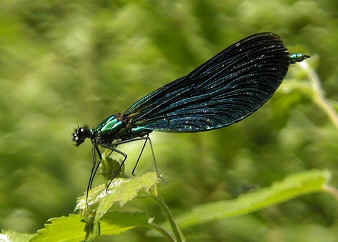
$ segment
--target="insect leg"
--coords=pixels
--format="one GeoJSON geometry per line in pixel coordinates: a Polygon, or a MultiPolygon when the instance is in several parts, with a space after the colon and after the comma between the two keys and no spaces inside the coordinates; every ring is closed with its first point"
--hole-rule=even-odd
{"type": "Polygon", "coordinates": [[[148,137],[137,137],[139,138],[134,138],[126,140],[115,142],[117,143],[113,143],[113,145],[118,145],[131,142],[135,141],[144,140],[148,137]]]}
{"type": "MultiPolygon", "coordinates": [[[[148,134],[146,137],[140,137],[127,140],[120,141],[112,144],[113,145],[100,145],[103,146],[105,148],[109,149],[113,152],[116,152],[124,156],[124,158],[117,172],[110,180],[106,188],[107,190],[112,181],[120,172],[127,158],[127,154],[115,148],[118,145],[127,143],[135,141],[144,140],[144,142],[142,148],[135,165],[132,171],[132,175],[135,175],[135,171],[142,155],[146,145],[149,140],[153,159],[154,167],[156,173],[158,178],[162,178],[161,177],[158,167],[157,162],[154,151],[151,139],[150,138],[148,134]]],[[[111,154],[110,152],[109,156],[111,154]]]]}
{"type": "MultiPolygon", "coordinates": [[[[123,160],[120,165],[119,168],[116,173],[115,173],[107,184],[106,187],[106,191],[107,191],[109,187],[112,182],[113,179],[117,177],[121,170],[127,158],[127,154],[115,148],[116,145],[112,146],[108,145],[101,145],[105,148],[109,149],[113,152],[115,152],[123,156],[124,157],[123,160]]],[[[110,152],[109,156],[111,154],[110,152]]]]}
{"type": "Polygon", "coordinates": [[[153,158],[154,168],[158,178],[162,178],[161,177],[158,167],[157,162],[153,148],[152,142],[149,136],[147,134],[147,140],[148,138],[151,149],[153,158]]]}
{"type": "Polygon", "coordinates": [[[144,149],[147,142],[148,141],[149,141],[152,153],[153,160],[154,166],[155,171],[157,175],[160,179],[161,176],[158,167],[157,162],[154,151],[151,139],[150,138],[148,134],[146,137],[142,137],[126,140],[115,143],[116,145],[126,143],[133,142],[131,141],[145,140],[145,141],[141,150],[140,155],[139,155],[135,165],[132,171],[132,175],[134,175],[134,173],[140,159],[144,149]]]}
{"type": "Polygon", "coordinates": [[[89,181],[87,186],[86,195],[86,204],[87,204],[89,192],[92,187],[93,181],[96,174],[98,168],[102,160],[102,156],[101,153],[98,148],[96,144],[93,144],[92,152],[93,160],[93,165],[90,176],[89,181]],[[97,163],[97,159],[96,154],[97,153],[99,157],[99,161],[97,163]]]}
{"type": "Polygon", "coordinates": [[[140,137],[127,140],[121,141],[114,143],[114,145],[117,145],[131,142],[136,141],[143,140],[145,141],[143,145],[140,153],[138,157],[135,165],[132,171],[132,175],[134,176],[135,175],[135,171],[136,169],[143,152],[146,144],[149,138],[148,134],[147,137],[140,137]]]}
{"type": "Polygon", "coordinates": [[[125,162],[127,158],[127,154],[115,148],[113,148],[113,152],[114,151],[118,153],[124,157],[124,158],[120,165],[118,170],[111,180],[108,186],[109,186],[112,180],[119,174],[121,170],[124,165],[125,162]]]}
{"type": "Polygon", "coordinates": [[[96,165],[96,152],[93,144],[92,151],[92,157],[93,165],[91,171],[90,177],[87,185],[86,194],[86,203],[87,205],[89,191],[92,185],[92,181],[93,173],[95,169],[96,165]]]}
{"type": "Polygon", "coordinates": [[[145,147],[148,140],[149,139],[148,136],[145,138],[144,138],[145,140],[142,147],[141,151],[138,157],[134,167],[132,171],[132,175],[135,176],[135,171],[136,169],[140,159],[145,147]]]}

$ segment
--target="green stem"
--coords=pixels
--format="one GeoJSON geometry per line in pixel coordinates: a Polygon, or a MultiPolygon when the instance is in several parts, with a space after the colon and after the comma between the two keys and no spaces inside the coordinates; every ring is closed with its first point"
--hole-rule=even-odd
{"type": "Polygon", "coordinates": [[[338,127],[338,116],[335,110],[329,103],[325,98],[325,96],[323,90],[321,86],[321,82],[316,72],[314,72],[307,62],[301,62],[303,63],[298,63],[306,73],[310,79],[311,81],[312,88],[314,92],[313,99],[316,104],[323,110],[324,110],[331,120],[337,129],[338,127]]]}
{"type": "Polygon", "coordinates": [[[86,234],[85,241],[88,242],[93,241],[101,235],[100,223],[98,222],[95,223],[93,220],[89,220],[91,221],[86,222],[85,230],[86,234]]]}
{"type": "Polygon", "coordinates": [[[162,234],[170,241],[175,242],[175,239],[162,227],[158,225],[153,223],[149,223],[148,227],[156,230],[162,234]]]}
{"type": "Polygon", "coordinates": [[[333,196],[338,200],[338,189],[335,188],[327,185],[325,185],[324,184],[323,189],[333,196]]]}
{"type": "Polygon", "coordinates": [[[158,194],[155,198],[157,202],[158,202],[160,206],[166,214],[168,218],[170,224],[176,239],[175,241],[180,242],[184,242],[186,241],[185,238],[178,225],[175,221],[172,213],[171,212],[169,208],[163,200],[158,194]]]}

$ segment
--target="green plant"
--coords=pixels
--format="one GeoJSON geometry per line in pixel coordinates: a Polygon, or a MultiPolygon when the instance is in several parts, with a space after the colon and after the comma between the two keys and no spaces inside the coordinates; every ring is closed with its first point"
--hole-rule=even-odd
{"type": "MultiPolygon", "coordinates": [[[[102,236],[113,236],[137,228],[145,228],[150,229],[149,236],[161,236],[169,241],[181,242],[186,241],[182,231],[196,225],[246,214],[286,201],[305,194],[316,192],[328,192],[338,198],[338,191],[329,185],[330,171],[311,170],[292,175],[268,187],[242,195],[236,199],[211,202],[194,207],[176,217],[172,212],[160,194],[161,181],[153,172],[130,178],[122,177],[114,179],[108,190],[105,185],[99,185],[91,190],[87,201],[85,196],[79,197],[73,213],[61,217],[49,219],[44,228],[39,230],[34,234],[25,234],[5,231],[0,235],[12,241],[30,241],[34,242],[51,241],[93,241],[102,236]],[[144,209],[136,208],[135,204],[144,199],[150,200],[161,209],[166,219],[155,217],[144,209]]],[[[300,89],[311,96],[315,103],[325,112],[336,127],[338,127],[337,115],[334,109],[325,98],[322,91],[319,78],[306,62],[300,64],[311,83],[298,85],[294,83],[287,88],[300,89]]],[[[114,174],[114,170],[118,169],[118,163],[109,157],[105,156],[101,168],[101,174],[109,179],[109,174],[114,174]]]]}

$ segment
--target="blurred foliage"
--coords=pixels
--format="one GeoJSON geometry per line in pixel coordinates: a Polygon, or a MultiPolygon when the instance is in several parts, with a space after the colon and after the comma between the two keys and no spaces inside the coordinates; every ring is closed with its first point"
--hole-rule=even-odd
{"type": "MultiPolygon", "coordinates": [[[[280,35],[290,50],[318,56],[318,60],[312,63],[321,79],[327,98],[337,103],[338,82],[338,55],[338,3],[334,0],[316,1],[312,0],[240,1],[229,0],[143,1],[122,0],[110,1],[2,0],[0,11],[0,120],[0,228],[24,233],[36,231],[48,218],[66,215],[73,210],[76,197],[85,191],[89,176],[91,163],[90,148],[88,142],[76,150],[71,141],[71,133],[78,125],[87,124],[92,127],[110,114],[124,111],[132,103],[154,89],[185,74],[233,42],[255,32],[271,31],[280,35]]],[[[168,182],[161,186],[161,194],[177,217],[193,206],[214,201],[234,198],[251,190],[256,190],[290,174],[315,168],[332,171],[331,185],[338,186],[338,132],[324,112],[314,104],[310,97],[297,89],[288,89],[294,82],[307,83],[308,79],[295,64],[291,69],[281,89],[264,107],[251,117],[228,128],[197,134],[172,134],[158,133],[151,135],[161,172],[168,182]]],[[[188,241],[333,241],[338,237],[338,202],[326,194],[315,194],[302,197],[234,220],[214,222],[191,228],[187,236],[188,241]]],[[[116,241],[151,241],[142,229],[122,234],[116,241]]],[[[141,147],[139,143],[125,145],[121,148],[129,154],[126,172],[130,171],[141,147]]],[[[152,168],[151,153],[148,147],[136,172],[141,175],[152,168]]],[[[160,209],[146,200],[142,206],[151,214],[158,214],[160,209]]]]}

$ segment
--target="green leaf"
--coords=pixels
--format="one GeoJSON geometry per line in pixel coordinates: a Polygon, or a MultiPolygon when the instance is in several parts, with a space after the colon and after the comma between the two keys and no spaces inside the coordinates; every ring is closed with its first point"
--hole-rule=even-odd
{"type": "MultiPolygon", "coordinates": [[[[129,201],[134,199],[142,192],[147,192],[156,184],[160,182],[155,172],[150,172],[152,173],[147,173],[141,176],[129,178],[120,178],[114,179],[109,188],[107,193],[104,185],[97,186],[91,190],[88,197],[88,204],[91,210],[97,209],[96,210],[95,222],[99,221],[110,208],[115,205],[122,207],[129,201]]],[[[84,210],[86,207],[86,203],[85,196],[83,196],[78,199],[77,204],[75,210],[84,210]]]]}
{"type": "MultiPolygon", "coordinates": [[[[83,221],[83,216],[72,214],[66,217],[64,215],[63,217],[55,218],[49,220],[50,223],[45,225],[45,228],[38,231],[38,232],[31,241],[34,242],[50,241],[67,242],[79,241],[84,240],[86,235],[85,230],[86,225],[83,221]]],[[[113,212],[104,216],[100,224],[101,231],[101,235],[110,235],[119,234],[126,231],[134,228],[138,226],[147,226],[149,217],[145,214],[140,212],[113,212]]],[[[24,241],[26,240],[16,240],[19,241],[24,241]]],[[[29,237],[28,239],[26,241],[29,241],[29,237]]]]}
{"type": "Polygon", "coordinates": [[[27,242],[34,236],[31,234],[27,234],[10,231],[2,231],[2,233],[0,235],[0,241],[3,242],[27,242]]]}
{"type": "Polygon", "coordinates": [[[117,178],[114,175],[120,170],[120,171],[117,177],[123,177],[124,175],[125,166],[122,166],[120,169],[121,164],[121,163],[114,159],[113,160],[110,156],[111,152],[112,151],[108,152],[107,151],[102,154],[102,160],[100,168],[100,175],[102,175],[108,182],[113,177],[117,178]]]}
{"type": "Polygon", "coordinates": [[[95,221],[99,221],[103,216],[113,205],[117,205],[124,206],[127,202],[136,198],[140,192],[148,192],[153,186],[159,182],[159,180],[155,172],[150,172],[152,173],[147,173],[141,176],[136,177],[128,179],[124,179],[122,178],[114,180],[109,188],[108,194],[101,200],[99,204],[96,212],[95,221]]]}
{"type": "MultiPolygon", "coordinates": [[[[301,195],[321,191],[323,191],[323,187],[328,181],[330,177],[330,173],[327,171],[322,171],[314,170],[289,176],[283,181],[276,183],[269,187],[253,193],[243,195],[236,199],[228,201],[222,201],[210,203],[195,207],[192,211],[181,216],[176,219],[181,228],[186,228],[195,225],[217,220],[245,214],[286,201],[301,195]]],[[[167,222],[164,227],[168,227],[167,222]]]]}
{"type": "Polygon", "coordinates": [[[132,229],[136,227],[145,226],[149,226],[148,221],[149,217],[144,213],[140,212],[119,212],[115,211],[105,215],[101,221],[101,231],[102,235],[108,235],[119,234],[128,230],[132,229]]]}
{"type": "Polygon", "coordinates": [[[64,216],[47,220],[51,223],[45,225],[45,228],[39,230],[37,234],[31,241],[34,242],[54,241],[63,242],[77,242],[83,240],[85,237],[85,233],[84,229],[85,227],[85,223],[81,222],[83,218],[82,216],[73,214],[68,215],[70,216],[64,216]]]}

